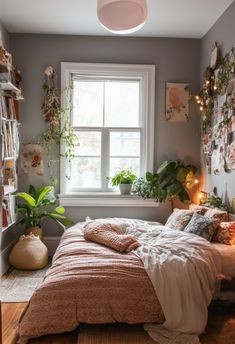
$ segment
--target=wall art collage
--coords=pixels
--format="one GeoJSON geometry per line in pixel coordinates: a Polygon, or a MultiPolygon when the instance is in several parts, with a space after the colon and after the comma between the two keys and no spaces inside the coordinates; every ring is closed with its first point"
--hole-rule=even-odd
{"type": "Polygon", "coordinates": [[[202,146],[206,164],[208,169],[208,173],[219,174],[224,171],[228,172],[231,170],[235,170],[235,56],[233,48],[224,58],[220,58],[216,64],[215,62],[215,58],[218,54],[218,47],[216,46],[212,54],[213,58],[210,66],[206,69],[204,77],[203,89],[198,96],[196,96],[197,103],[199,104],[202,115],[202,146]]]}

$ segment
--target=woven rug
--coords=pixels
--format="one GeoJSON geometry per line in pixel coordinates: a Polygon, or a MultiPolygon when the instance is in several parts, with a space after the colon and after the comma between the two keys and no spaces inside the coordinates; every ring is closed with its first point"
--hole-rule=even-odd
{"type": "Polygon", "coordinates": [[[8,270],[8,272],[1,278],[0,287],[0,297],[2,302],[28,302],[36,288],[41,284],[46,273],[50,265],[50,262],[45,268],[40,270],[32,271],[17,270],[12,268],[8,270]]]}
{"type": "Polygon", "coordinates": [[[157,342],[152,340],[144,330],[142,326],[140,325],[113,324],[112,325],[106,324],[108,325],[89,325],[81,324],[80,327],[80,332],[78,338],[77,344],[157,344],[157,342]]]}

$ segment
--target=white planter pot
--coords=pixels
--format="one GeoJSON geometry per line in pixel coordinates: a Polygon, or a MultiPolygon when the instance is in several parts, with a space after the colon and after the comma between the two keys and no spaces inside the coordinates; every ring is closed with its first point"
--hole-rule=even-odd
{"type": "Polygon", "coordinates": [[[132,184],[121,184],[119,185],[120,193],[123,195],[130,195],[131,193],[132,188],[132,184]]]}

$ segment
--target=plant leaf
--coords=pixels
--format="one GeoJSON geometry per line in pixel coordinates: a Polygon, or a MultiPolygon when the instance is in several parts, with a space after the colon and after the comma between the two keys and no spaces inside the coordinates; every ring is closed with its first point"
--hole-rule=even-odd
{"type": "Polygon", "coordinates": [[[64,214],[65,212],[65,208],[61,206],[60,206],[56,208],[55,211],[60,214],[64,214]]]}
{"type": "Polygon", "coordinates": [[[22,193],[18,193],[15,195],[25,200],[29,206],[35,208],[36,206],[36,202],[34,198],[30,195],[24,192],[20,192],[22,193]]]}
{"type": "Polygon", "coordinates": [[[34,186],[30,184],[29,189],[29,193],[36,201],[37,197],[37,192],[34,186]]]}
{"type": "Polygon", "coordinates": [[[52,192],[53,188],[52,186],[46,186],[40,189],[39,190],[37,201],[37,203],[40,203],[48,194],[52,192]]]}

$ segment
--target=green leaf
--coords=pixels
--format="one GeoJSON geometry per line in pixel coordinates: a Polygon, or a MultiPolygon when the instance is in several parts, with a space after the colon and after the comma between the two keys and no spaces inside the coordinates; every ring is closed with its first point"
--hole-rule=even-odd
{"type": "Polygon", "coordinates": [[[61,206],[60,206],[56,208],[55,211],[60,214],[64,214],[65,212],[65,208],[61,206]]]}
{"type": "Polygon", "coordinates": [[[37,203],[40,203],[48,194],[52,192],[53,188],[52,186],[46,186],[40,189],[39,190],[37,201],[37,203]]]}
{"type": "Polygon", "coordinates": [[[187,190],[182,189],[178,196],[179,196],[180,201],[184,203],[186,203],[190,201],[190,198],[187,192],[185,191],[187,190]]]}
{"type": "Polygon", "coordinates": [[[35,208],[36,206],[36,202],[34,198],[28,194],[24,192],[20,192],[22,193],[17,193],[16,196],[21,198],[25,200],[29,206],[35,208]]]}
{"type": "Polygon", "coordinates": [[[153,174],[150,172],[146,172],[146,180],[148,181],[152,181],[153,177],[153,174]]]}
{"type": "Polygon", "coordinates": [[[37,197],[37,192],[34,186],[30,184],[29,189],[29,193],[36,201],[37,197]]]}

